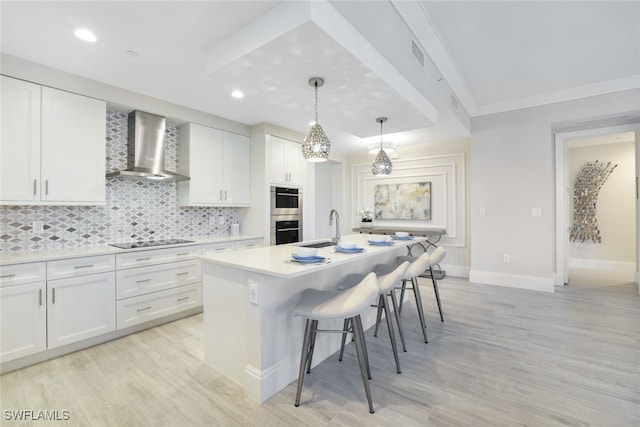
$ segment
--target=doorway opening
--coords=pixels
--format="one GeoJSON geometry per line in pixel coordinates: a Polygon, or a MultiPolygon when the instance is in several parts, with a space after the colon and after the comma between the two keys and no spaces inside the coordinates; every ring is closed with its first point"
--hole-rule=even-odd
{"type": "Polygon", "coordinates": [[[638,215],[640,209],[637,197],[637,187],[639,144],[640,122],[627,125],[613,126],[556,134],[556,285],[603,286],[637,282],[639,258],[638,215]],[[597,194],[597,228],[600,232],[601,242],[594,242],[591,238],[569,240],[571,228],[574,224],[574,199],[578,196],[574,192],[574,184],[581,169],[587,162],[596,161],[617,165],[597,194]]]}

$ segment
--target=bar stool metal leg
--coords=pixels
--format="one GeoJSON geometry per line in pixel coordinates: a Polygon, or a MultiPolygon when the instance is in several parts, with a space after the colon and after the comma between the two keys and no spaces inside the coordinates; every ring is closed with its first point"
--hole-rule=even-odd
{"type": "Polygon", "coordinates": [[[370,413],[373,414],[374,412],[368,378],[370,378],[370,372],[367,372],[369,368],[368,361],[365,361],[366,351],[363,344],[364,342],[364,332],[362,326],[360,314],[352,319],[355,340],[356,351],[359,363],[362,378],[367,398],[370,413]]]}
{"type": "Polygon", "coordinates": [[[383,307],[382,308],[383,302],[383,295],[381,294],[378,301],[376,323],[374,333],[374,337],[377,337],[378,329],[381,319],[383,307]]]}
{"type": "Polygon", "coordinates": [[[400,374],[401,370],[398,356],[397,347],[394,330],[391,319],[390,313],[388,307],[386,296],[381,295],[381,304],[385,314],[386,322],[388,327],[389,335],[393,352],[397,370],[397,373],[400,374]]]}
{"type": "Polygon", "coordinates": [[[306,373],[310,373],[311,365],[314,351],[315,347],[315,343],[317,335],[317,329],[318,321],[316,320],[312,320],[311,329],[312,330],[310,340],[310,346],[307,366],[306,373]]]}
{"type": "Polygon", "coordinates": [[[425,343],[429,343],[428,342],[426,327],[426,321],[423,308],[420,291],[419,289],[417,276],[411,279],[413,286],[414,294],[416,302],[416,306],[417,308],[425,343]]]}
{"type": "Polygon", "coordinates": [[[347,334],[349,331],[350,322],[349,318],[344,320],[341,347],[339,355],[339,361],[342,361],[346,342],[346,338],[347,334]]]}
{"type": "Polygon", "coordinates": [[[402,282],[400,298],[399,305],[399,313],[401,313],[403,306],[404,297],[406,290],[406,280],[403,280],[402,282]]]}
{"type": "Polygon", "coordinates": [[[443,316],[442,307],[441,309],[441,304],[437,282],[435,278],[434,272],[432,267],[430,267],[430,272],[434,290],[436,298],[440,316],[442,322],[444,321],[443,316]]]}
{"type": "Polygon", "coordinates": [[[389,294],[391,299],[397,324],[398,324],[399,333],[403,349],[404,352],[408,352],[407,351],[401,318],[400,312],[394,289],[389,294]]]}
{"type": "Polygon", "coordinates": [[[311,325],[312,321],[309,319],[307,319],[305,329],[301,354],[300,368],[299,373],[296,396],[295,405],[297,408],[299,405],[303,382],[304,380],[305,370],[309,353],[309,348],[311,332],[311,325]]]}

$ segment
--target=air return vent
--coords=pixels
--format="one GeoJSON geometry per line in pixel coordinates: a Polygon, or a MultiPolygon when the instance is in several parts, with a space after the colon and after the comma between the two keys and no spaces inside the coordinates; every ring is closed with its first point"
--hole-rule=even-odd
{"type": "Polygon", "coordinates": [[[415,59],[420,65],[423,69],[424,67],[424,53],[418,44],[413,40],[412,41],[412,54],[415,59]]]}
{"type": "Polygon", "coordinates": [[[450,101],[453,107],[457,110],[458,106],[458,101],[456,96],[452,94],[450,94],[450,101]]]}

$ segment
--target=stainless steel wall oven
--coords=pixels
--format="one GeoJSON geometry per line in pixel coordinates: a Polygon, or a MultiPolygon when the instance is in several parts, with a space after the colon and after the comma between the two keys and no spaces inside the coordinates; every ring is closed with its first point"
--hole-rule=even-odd
{"type": "Polygon", "coordinates": [[[302,240],[302,189],[285,187],[271,187],[271,222],[270,226],[271,236],[271,245],[275,245],[298,242],[302,240]]]}

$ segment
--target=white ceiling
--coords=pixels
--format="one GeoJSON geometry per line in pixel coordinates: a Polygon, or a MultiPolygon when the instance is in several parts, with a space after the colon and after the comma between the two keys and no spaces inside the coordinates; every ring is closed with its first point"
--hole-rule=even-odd
{"type": "MultiPolygon", "coordinates": [[[[319,15],[336,17],[334,25],[323,25],[301,11],[307,2],[232,1],[174,2],[106,2],[1,2],[1,52],[250,125],[265,121],[304,133],[313,117],[313,89],[307,85],[308,78],[318,74],[327,80],[319,92],[319,120],[335,146],[344,152],[358,150],[377,137],[379,127],[374,118],[388,115],[384,138],[401,144],[452,139],[468,136],[468,129],[437,99],[427,99],[420,90],[409,86],[402,70],[370,52],[371,47],[363,37],[324,8],[319,15]],[[92,45],[76,40],[71,31],[78,27],[88,27],[96,33],[100,41],[92,45]],[[241,88],[246,96],[240,100],[229,97],[232,90],[241,88]],[[126,55],[127,50],[136,51],[137,57],[126,55]]],[[[420,40],[462,103],[472,115],[518,108],[640,85],[640,2],[427,2],[413,2],[423,12],[416,22],[404,17],[416,35],[421,31],[414,26],[429,27],[436,36],[431,41],[420,40]]],[[[371,14],[365,1],[356,6],[371,14]]],[[[401,14],[400,2],[391,1],[401,14]]],[[[312,8],[324,3],[314,1],[312,8]]]]}

